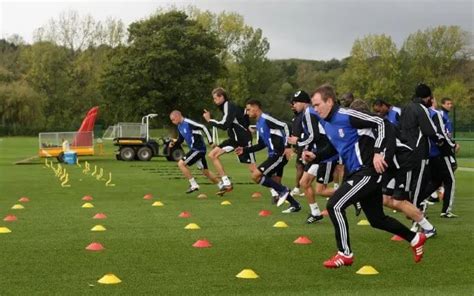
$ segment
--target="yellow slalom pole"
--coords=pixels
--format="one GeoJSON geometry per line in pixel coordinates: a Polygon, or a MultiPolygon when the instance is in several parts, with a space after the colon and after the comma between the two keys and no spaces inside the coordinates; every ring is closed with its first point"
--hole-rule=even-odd
{"type": "Polygon", "coordinates": [[[99,180],[103,177],[103,168],[100,168],[99,172],[100,173],[96,175],[96,179],[99,180]]]}
{"type": "Polygon", "coordinates": [[[97,173],[97,165],[94,165],[94,170],[92,174],[91,175],[91,176],[95,176],[97,173]]]}
{"type": "Polygon", "coordinates": [[[71,187],[71,185],[69,184],[67,184],[69,180],[68,174],[66,174],[65,177],[65,179],[61,184],[62,187],[71,187]]]}
{"type": "Polygon", "coordinates": [[[109,178],[105,184],[107,187],[112,187],[116,185],[111,183],[112,181],[112,174],[110,171],[109,176],[109,178]]]}

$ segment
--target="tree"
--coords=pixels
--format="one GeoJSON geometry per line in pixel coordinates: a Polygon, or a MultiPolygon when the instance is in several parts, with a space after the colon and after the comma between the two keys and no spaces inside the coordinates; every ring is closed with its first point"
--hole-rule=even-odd
{"type": "Polygon", "coordinates": [[[129,46],[115,49],[111,63],[104,74],[102,92],[107,102],[108,109],[113,111],[111,120],[117,121],[134,120],[147,113],[156,112],[164,119],[168,117],[169,112],[176,108],[181,109],[186,116],[199,118],[204,107],[209,105],[209,101],[204,99],[210,97],[210,91],[222,68],[221,64],[217,56],[222,49],[222,45],[214,34],[207,31],[195,21],[189,19],[183,12],[172,11],[155,15],[145,20],[133,23],[129,26],[129,46]]]}
{"type": "Polygon", "coordinates": [[[358,97],[365,99],[373,99],[378,97],[385,98],[392,102],[398,102],[402,99],[400,89],[400,81],[401,77],[400,64],[398,58],[398,52],[395,44],[389,36],[383,34],[381,35],[369,35],[361,39],[355,41],[351,51],[351,56],[346,70],[338,82],[339,92],[352,92],[358,97]]]}

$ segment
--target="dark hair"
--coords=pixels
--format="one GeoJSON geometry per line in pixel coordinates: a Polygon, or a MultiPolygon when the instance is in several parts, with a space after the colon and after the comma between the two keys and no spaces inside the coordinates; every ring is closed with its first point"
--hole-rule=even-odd
{"type": "Polygon", "coordinates": [[[262,105],[260,101],[256,99],[249,99],[246,101],[246,105],[258,106],[261,110],[262,106],[262,105]]]}
{"type": "Polygon", "coordinates": [[[227,94],[224,88],[220,87],[218,87],[212,90],[212,95],[223,96],[227,101],[228,97],[227,94]]]}
{"type": "Polygon", "coordinates": [[[349,108],[359,111],[365,112],[367,113],[370,111],[369,108],[368,104],[363,100],[361,99],[356,99],[350,104],[349,108]]]}
{"type": "Polygon", "coordinates": [[[441,99],[441,103],[442,105],[446,103],[447,101],[451,101],[452,103],[452,99],[448,97],[445,97],[441,99]]]}
{"type": "Polygon", "coordinates": [[[314,94],[319,93],[321,96],[323,101],[325,102],[330,98],[332,99],[335,104],[336,104],[337,97],[336,96],[335,90],[331,85],[327,84],[324,84],[320,86],[313,92],[312,96],[314,96],[314,94]]]}
{"type": "Polygon", "coordinates": [[[380,98],[376,98],[378,99],[375,99],[372,105],[373,106],[380,106],[384,105],[388,107],[392,106],[387,102],[384,100],[380,98]]]}

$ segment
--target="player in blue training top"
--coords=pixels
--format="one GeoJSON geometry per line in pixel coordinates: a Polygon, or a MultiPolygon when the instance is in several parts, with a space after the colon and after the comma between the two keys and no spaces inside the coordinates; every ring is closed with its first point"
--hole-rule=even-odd
{"type": "Polygon", "coordinates": [[[256,169],[252,171],[252,178],[255,182],[267,187],[272,188],[280,195],[276,206],[279,206],[287,200],[290,204],[290,208],[288,209],[288,213],[301,211],[301,205],[292,197],[288,188],[280,183],[283,175],[284,166],[288,163],[287,152],[291,151],[287,144],[287,138],[289,131],[287,124],[276,119],[262,111],[261,104],[258,100],[251,99],[246,102],[246,111],[250,118],[257,119],[256,128],[259,136],[259,140],[257,144],[249,147],[240,147],[236,148],[236,152],[239,156],[243,154],[255,152],[267,148],[268,152],[268,158],[262,163],[256,169]]]}
{"type": "Polygon", "coordinates": [[[178,166],[185,177],[189,180],[190,186],[186,193],[190,193],[199,190],[199,186],[190,171],[189,166],[197,164],[198,169],[202,170],[203,174],[214,184],[218,184],[219,182],[218,178],[211,172],[208,169],[206,158],[206,146],[203,137],[203,132],[211,145],[213,143],[208,129],[203,125],[182,116],[180,111],[175,110],[170,113],[170,119],[173,124],[177,125],[179,133],[178,138],[176,142],[171,142],[170,146],[178,145],[185,141],[190,149],[188,153],[178,162],[178,166]]]}
{"type": "Polygon", "coordinates": [[[398,107],[393,106],[387,102],[381,99],[376,99],[373,103],[373,111],[390,122],[397,127],[399,126],[399,121],[401,113],[401,109],[398,107]]]}

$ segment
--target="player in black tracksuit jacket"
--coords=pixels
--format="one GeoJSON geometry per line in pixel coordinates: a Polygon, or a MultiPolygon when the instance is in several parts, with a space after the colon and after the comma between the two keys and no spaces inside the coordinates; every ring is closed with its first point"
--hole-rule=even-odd
{"type": "Polygon", "coordinates": [[[430,117],[428,107],[430,107],[432,98],[430,88],[424,84],[419,84],[416,89],[415,97],[402,111],[400,119],[400,140],[405,144],[409,146],[413,151],[412,157],[410,161],[412,164],[412,178],[410,186],[411,196],[412,201],[418,208],[423,200],[420,197],[421,190],[426,187],[429,180],[429,172],[427,168],[429,161],[430,139],[437,143],[444,137],[437,132],[436,128],[430,117]]]}
{"type": "MultiPolygon", "coordinates": [[[[244,109],[229,101],[226,91],[221,88],[215,88],[212,92],[214,102],[219,108],[223,112],[223,116],[221,120],[211,119],[210,111],[204,110],[203,118],[213,127],[226,130],[229,138],[222,142],[219,146],[215,147],[210,151],[209,156],[213,162],[217,172],[221,178],[223,187],[217,194],[222,195],[226,192],[232,191],[233,187],[227,175],[219,158],[222,154],[231,152],[238,147],[250,147],[252,144],[252,136],[249,127],[249,118],[244,109]]],[[[256,170],[254,153],[245,153],[239,156],[240,163],[248,163],[250,171],[256,170]]]]}

